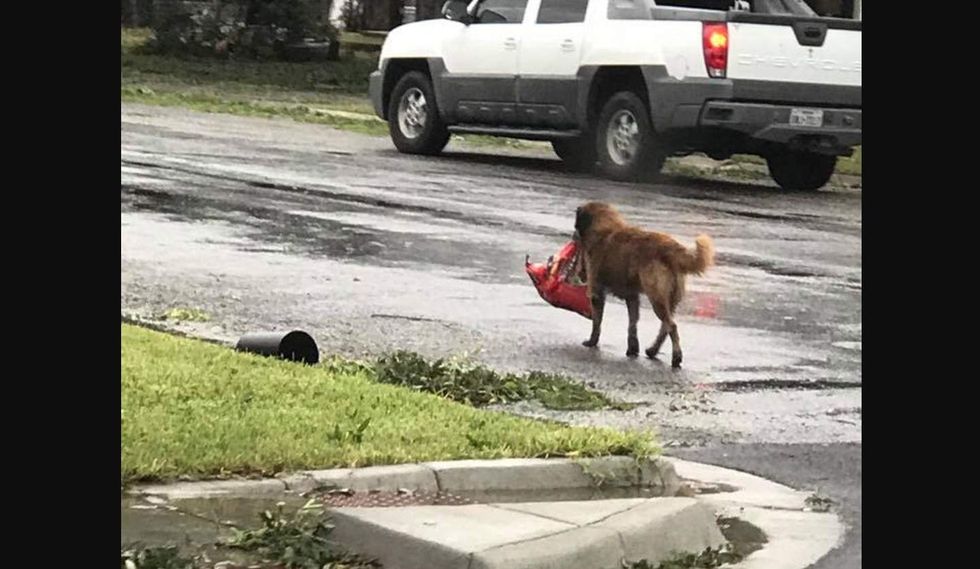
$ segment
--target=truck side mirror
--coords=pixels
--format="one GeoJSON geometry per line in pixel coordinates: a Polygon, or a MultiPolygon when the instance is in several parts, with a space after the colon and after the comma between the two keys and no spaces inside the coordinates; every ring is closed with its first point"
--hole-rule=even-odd
{"type": "Polygon", "coordinates": [[[442,14],[444,18],[462,23],[465,25],[469,25],[473,22],[473,18],[468,12],[468,3],[462,0],[447,0],[442,7],[442,14]]]}

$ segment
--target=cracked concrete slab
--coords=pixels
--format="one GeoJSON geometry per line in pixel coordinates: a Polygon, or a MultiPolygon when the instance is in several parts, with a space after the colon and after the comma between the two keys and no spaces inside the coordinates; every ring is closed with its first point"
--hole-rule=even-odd
{"type": "Polygon", "coordinates": [[[494,504],[495,507],[531,514],[554,520],[581,526],[597,523],[616,514],[623,512],[646,502],[645,498],[629,498],[625,499],[602,500],[585,502],[580,501],[494,504]]]}
{"type": "Polygon", "coordinates": [[[720,546],[725,541],[715,523],[713,510],[693,498],[657,498],[653,499],[497,504],[470,506],[422,506],[395,508],[340,508],[333,510],[336,539],[358,552],[381,559],[387,569],[454,568],[511,569],[515,567],[569,569],[614,569],[624,558],[659,563],[674,554],[720,546]]]}

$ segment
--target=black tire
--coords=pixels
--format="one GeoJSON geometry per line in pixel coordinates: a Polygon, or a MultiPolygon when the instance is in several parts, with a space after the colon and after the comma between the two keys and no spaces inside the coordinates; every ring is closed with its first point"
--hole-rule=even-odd
{"type": "Polygon", "coordinates": [[[638,180],[645,176],[656,174],[662,169],[666,155],[653,129],[646,106],[639,96],[629,91],[621,91],[611,96],[603,106],[596,124],[594,140],[600,171],[604,176],[617,180],[626,181],[638,180]],[[615,134],[612,130],[619,128],[622,119],[631,127],[623,126],[628,130],[635,124],[635,133],[629,136],[630,144],[618,149],[615,134]]]}
{"type": "Polygon", "coordinates": [[[786,149],[769,154],[766,159],[771,176],[782,189],[789,191],[815,191],[827,184],[835,170],[837,157],[833,156],[801,151],[793,151],[786,149]]]}
{"type": "Polygon", "coordinates": [[[595,146],[592,141],[591,137],[580,137],[578,138],[564,138],[551,141],[553,149],[557,156],[570,168],[576,171],[590,171],[594,168],[596,160],[595,146]]]}
{"type": "Polygon", "coordinates": [[[431,155],[440,153],[448,142],[451,135],[439,115],[436,99],[431,81],[424,73],[413,71],[405,74],[396,84],[390,97],[387,116],[390,136],[397,149],[402,153],[431,155]],[[410,97],[425,110],[420,114],[417,106],[410,112],[410,97]],[[405,107],[405,123],[399,119],[403,103],[405,107]]]}

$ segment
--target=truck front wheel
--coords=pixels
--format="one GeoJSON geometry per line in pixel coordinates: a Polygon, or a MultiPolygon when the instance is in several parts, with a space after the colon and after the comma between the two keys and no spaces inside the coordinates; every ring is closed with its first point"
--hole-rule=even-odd
{"type": "Polygon", "coordinates": [[[426,75],[416,70],[404,75],[398,82],[392,92],[389,103],[388,118],[390,136],[395,146],[400,152],[414,154],[439,154],[448,142],[451,135],[439,115],[432,83],[426,75]]]}
{"type": "Polygon", "coordinates": [[[830,179],[835,169],[837,160],[836,156],[818,154],[809,152],[784,149],[769,154],[766,158],[771,176],[781,188],[790,191],[814,191],[824,186],[830,179]]]}
{"type": "Polygon", "coordinates": [[[637,180],[645,174],[658,173],[663,166],[666,155],[656,138],[645,103],[632,91],[621,91],[611,96],[602,107],[595,130],[595,144],[600,169],[603,175],[616,180],[637,180]]]}

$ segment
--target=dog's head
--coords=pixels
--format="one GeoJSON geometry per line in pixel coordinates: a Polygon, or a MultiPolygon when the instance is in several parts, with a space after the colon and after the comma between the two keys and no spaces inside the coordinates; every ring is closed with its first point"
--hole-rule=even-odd
{"type": "Polygon", "coordinates": [[[580,240],[584,240],[597,226],[602,225],[607,221],[614,221],[619,219],[619,214],[611,205],[601,202],[589,202],[577,208],[576,212],[575,229],[576,237],[580,240]]]}

